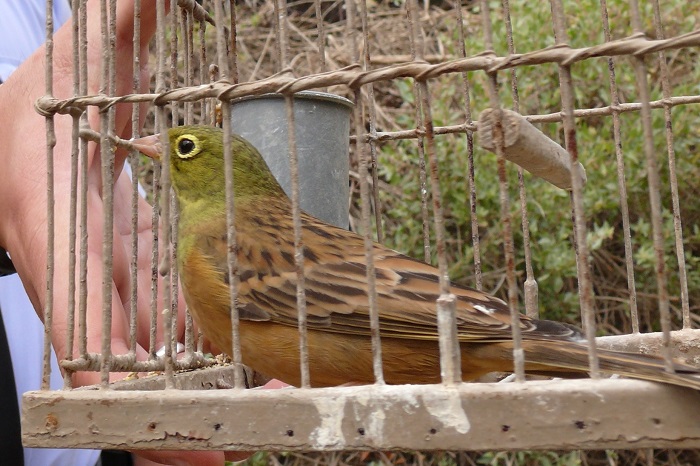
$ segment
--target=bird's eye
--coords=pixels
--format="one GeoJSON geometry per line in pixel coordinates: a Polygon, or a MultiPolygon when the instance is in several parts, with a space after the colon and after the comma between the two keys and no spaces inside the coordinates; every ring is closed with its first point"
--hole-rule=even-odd
{"type": "Polygon", "coordinates": [[[188,139],[182,139],[179,143],[178,148],[179,152],[183,155],[185,155],[192,151],[195,147],[195,143],[192,140],[188,139]]]}
{"type": "Polygon", "coordinates": [[[179,158],[184,159],[190,158],[198,154],[202,150],[201,145],[199,140],[196,136],[189,134],[180,136],[177,140],[175,144],[176,150],[176,154],[179,158]]]}

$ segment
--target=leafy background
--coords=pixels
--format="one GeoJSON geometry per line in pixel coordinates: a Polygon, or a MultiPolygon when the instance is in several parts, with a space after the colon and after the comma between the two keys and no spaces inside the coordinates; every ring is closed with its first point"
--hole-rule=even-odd
{"type": "MultiPolygon", "coordinates": [[[[631,328],[612,116],[576,119],[579,156],[588,173],[584,199],[598,328],[601,334],[629,333],[631,328]]],[[[700,453],[695,450],[586,451],[582,452],[365,452],[254,454],[247,465],[319,465],[376,464],[449,465],[458,464],[521,465],[638,464],[654,465],[700,464],[700,453]]],[[[539,308],[544,318],[580,323],[575,256],[572,240],[571,206],[568,193],[526,173],[527,202],[534,272],[539,286],[539,308]]],[[[418,145],[414,139],[379,143],[377,170],[384,243],[421,260],[424,256],[418,145]]],[[[642,331],[659,330],[647,177],[640,114],[633,112],[620,114],[621,140],[630,217],[636,287],[642,331]]],[[[464,134],[438,136],[435,140],[447,232],[450,275],[454,281],[475,285],[468,175],[468,141],[464,134]]],[[[700,290],[700,166],[698,105],[683,105],[671,109],[685,260],[687,264],[691,312],[696,327],[700,290]]],[[[476,140],[474,154],[478,220],[484,289],[505,298],[505,278],[496,156],[479,148],[476,140]]],[[[274,11],[271,1],[238,2],[238,64],[241,82],[259,79],[279,71],[280,66],[274,45],[274,11]]],[[[404,61],[410,49],[404,0],[368,0],[370,49],[374,58],[382,57],[385,63],[404,61]]],[[[680,327],[680,286],[674,241],[664,111],[653,109],[654,147],[662,182],[665,257],[674,328],[680,327]]],[[[421,2],[422,37],[427,55],[437,62],[459,57],[458,21],[453,2],[442,0],[421,2]]],[[[525,116],[560,112],[558,66],[545,64],[516,68],[520,110],[525,116]]],[[[515,48],[520,54],[554,45],[549,1],[510,0],[515,48]]],[[[374,84],[378,131],[392,131],[417,128],[413,82],[402,79],[374,84]]],[[[297,76],[321,72],[315,42],[315,5],[307,0],[289,2],[290,28],[289,47],[297,76]]],[[[607,58],[593,58],[572,65],[576,109],[605,107],[611,103],[607,58]]],[[[323,1],[328,67],[333,70],[353,63],[352,32],[347,30],[344,1],[323,1]]],[[[466,122],[462,76],[446,75],[430,81],[431,109],[436,127],[466,122]]],[[[565,1],[570,46],[577,48],[604,43],[599,1],[593,0],[565,1]]],[[[674,96],[700,95],[699,48],[688,48],[665,53],[674,96]]],[[[666,0],[661,7],[665,37],[675,36],[700,28],[700,2],[666,0]]],[[[508,177],[519,289],[525,279],[516,168],[509,163],[508,177]]],[[[461,0],[468,56],[485,50],[478,1],[461,0]]],[[[621,103],[639,102],[632,57],[615,58],[616,81],[621,103]]],[[[629,3],[622,0],[607,1],[613,40],[632,35],[629,3]]],[[[488,106],[485,72],[468,73],[472,119],[488,106]]],[[[490,1],[496,55],[508,55],[501,1],[490,1]]],[[[662,97],[658,55],[645,56],[652,101],[662,97]]],[[[512,109],[510,71],[499,72],[500,96],[503,107],[512,109]]],[[[645,35],[656,38],[651,1],[640,1],[645,35]]],[[[356,177],[352,176],[351,225],[359,225],[359,190],[356,177]]],[[[553,140],[563,145],[562,125],[556,122],[537,126],[553,140]]],[[[327,90],[349,96],[346,88],[335,86],[327,90]]],[[[357,172],[357,155],[352,153],[350,171],[357,172]]],[[[436,263],[433,243],[431,261],[436,263]]]]}

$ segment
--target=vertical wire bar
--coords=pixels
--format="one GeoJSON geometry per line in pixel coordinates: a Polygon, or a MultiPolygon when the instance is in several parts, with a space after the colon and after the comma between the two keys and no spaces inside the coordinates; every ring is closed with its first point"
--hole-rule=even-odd
{"type": "Polygon", "coordinates": [[[368,296],[371,342],[373,361],[373,372],[376,384],[382,385],[385,383],[382,362],[382,352],[378,310],[377,304],[376,278],[373,252],[374,247],[372,239],[370,214],[370,192],[368,184],[367,150],[365,146],[364,129],[364,124],[361,86],[355,90],[354,125],[355,123],[356,146],[359,162],[361,209],[361,226],[364,242],[368,296]]]}
{"type": "MultiPolygon", "coordinates": [[[[199,23],[199,85],[206,83],[206,67],[207,63],[206,40],[205,34],[206,32],[206,22],[202,19],[199,23]]],[[[199,101],[200,105],[200,118],[199,123],[204,125],[207,112],[207,106],[210,99],[202,99],[199,101]]]]}
{"type": "MultiPolygon", "coordinates": [[[[477,290],[482,290],[483,286],[478,218],[477,211],[477,195],[474,172],[474,138],[472,130],[467,130],[468,173],[470,214],[471,231],[473,254],[475,286],[477,290]]],[[[455,0],[454,7],[457,12],[457,17],[459,25],[458,30],[458,36],[459,40],[458,49],[462,58],[467,58],[466,43],[466,35],[464,29],[464,23],[461,2],[461,0],[455,0]]],[[[470,86],[467,72],[461,73],[463,90],[465,115],[465,125],[470,127],[473,123],[471,109],[470,86]]]]}
{"type": "MultiPolygon", "coordinates": [[[[413,88],[415,99],[415,120],[419,136],[416,140],[419,162],[419,178],[421,197],[421,211],[424,260],[427,263],[431,263],[430,222],[428,204],[429,191],[427,185],[427,169],[426,165],[424,135],[425,131],[421,126],[422,116],[421,108],[423,101],[420,87],[414,80],[413,84],[413,88]]],[[[409,35],[410,53],[412,61],[423,58],[422,42],[420,46],[416,43],[417,39],[417,34],[411,32],[409,35]]],[[[408,17],[409,25],[412,29],[411,23],[412,19],[408,17]]]]}
{"type": "MultiPolygon", "coordinates": [[[[661,182],[654,148],[652,118],[646,68],[643,56],[634,56],[633,62],[640,101],[642,105],[640,115],[644,137],[644,145],[649,191],[649,197],[651,209],[652,235],[655,254],[655,267],[657,286],[659,311],[662,330],[662,344],[661,353],[664,358],[665,368],[668,372],[673,372],[673,363],[671,358],[670,337],[670,305],[668,296],[667,279],[664,257],[664,239],[661,198],[660,196],[661,182]]],[[[637,0],[630,0],[631,15],[633,30],[637,33],[642,33],[643,29],[637,0]]]]}
{"type": "MultiPolygon", "coordinates": [[[[223,27],[216,27],[217,53],[218,72],[221,80],[226,80],[229,76],[229,68],[226,53],[226,39],[223,27]]],[[[216,24],[224,24],[224,10],[222,2],[225,0],[214,0],[215,10],[215,16],[216,24]]]]}
{"type": "Polygon", "coordinates": [[[235,0],[229,0],[230,18],[230,48],[231,80],[234,84],[239,82],[238,60],[237,35],[237,27],[236,4],[235,0]]]}
{"type": "Polygon", "coordinates": [[[228,271],[230,279],[230,301],[232,330],[232,349],[225,349],[231,351],[234,365],[234,387],[240,389],[245,388],[245,379],[243,371],[240,337],[240,318],[237,306],[237,298],[239,281],[238,270],[235,219],[233,167],[234,162],[231,147],[230,105],[228,101],[222,101],[223,133],[224,159],[224,166],[226,177],[227,234],[228,240],[228,271]]]}
{"type": "Polygon", "coordinates": [[[287,66],[288,62],[287,38],[286,25],[287,16],[286,13],[286,0],[273,0],[275,17],[276,36],[277,40],[278,64],[278,71],[282,71],[287,66]]]}
{"type": "MultiPolygon", "coordinates": [[[[116,96],[116,0],[109,0],[108,41],[108,52],[106,55],[108,62],[108,72],[107,91],[109,96],[116,96]]],[[[110,149],[113,154],[116,148],[113,142],[115,130],[116,106],[110,106],[107,112],[109,127],[107,128],[110,139],[110,149]]],[[[114,168],[112,168],[112,176],[114,173],[114,168]]],[[[114,175],[112,178],[114,182],[114,175]]]]}
{"type": "MultiPolygon", "coordinates": [[[[170,154],[169,141],[165,125],[165,107],[159,106],[156,110],[156,126],[160,133],[163,151],[161,155],[160,197],[162,240],[165,247],[162,266],[164,288],[163,293],[163,336],[164,352],[163,361],[165,373],[165,383],[166,389],[174,389],[174,375],[172,348],[170,343],[172,335],[171,318],[170,314],[172,309],[170,273],[171,269],[169,262],[171,258],[170,254],[172,225],[170,220],[170,190],[171,186],[170,177],[170,154]]],[[[156,74],[156,92],[163,92],[165,88],[165,55],[166,51],[165,36],[166,30],[165,17],[166,13],[165,6],[165,0],[157,0],[156,5],[156,41],[158,60],[158,66],[156,74]]],[[[158,274],[157,263],[154,273],[158,274]]]]}
{"type": "MultiPolygon", "coordinates": [[[[235,219],[234,190],[233,170],[234,158],[231,148],[231,110],[229,101],[221,101],[221,110],[223,125],[224,168],[225,172],[226,202],[227,246],[229,283],[232,348],[226,348],[227,351],[231,351],[234,367],[234,388],[241,389],[245,388],[245,377],[243,371],[240,337],[240,318],[237,303],[238,288],[239,284],[235,219]]],[[[226,54],[226,39],[222,27],[217,27],[217,54],[219,70],[222,79],[226,79],[229,74],[229,63],[226,54]]],[[[215,18],[217,24],[224,24],[224,12],[222,0],[216,0],[215,5],[215,18]]]]}
{"type": "MultiPolygon", "coordinates": [[[[173,7],[170,13],[170,88],[173,89],[179,87],[178,60],[178,25],[179,27],[178,17],[185,12],[180,8],[173,7]]],[[[178,126],[180,117],[179,113],[180,105],[179,101],[175,100],[170,101],[173,126],[178,126]]]]}
{"type": "MultiPolygon", "coordinates": [[[[419,163],[419,178],[421,197],[421,212],[422,226],[424,262],[431,263],[430,221],[428,204],[429,202],[429,193],[427,179],[427,170],[425,154],[424,134],[424,130],[420,128],[420,136],[416,141],[416,145],[418,153],[419,163]]],[[[414,83],[414,90],[415,100],[417,104],[416,109],[416,124],[420,126],[421,117],[420,104],[422,99],[419,87],[414,83]]]]}
{"type": "MultiPolygon", "coordinates": [[[[109,27],[108,31],[109,39],[109,53],[107,54],[109,71],[107,87],[109,96],[116,96],[116,4],[117,0],[110,0],[109,5],[109,27]]],[[[110,161],[109,168],[112,197],[106,201],[112,205],[109,208],[113,226],[114,212],[114,197],[115,175],[115,155],[116,147],[113,142],[116,130],[116,106],[111,106],[107,111],[107,118],[108,126],[106,132],[109,137],[110,161]]],[[[111,232],[112,252],[113,256],[113,249],[114,236],[113,228],[111,232]]],[[[110,282],[113,283],[113,268],[110,268],[110,282]]],[[[112,342],[110,330],[109,341],[111,346],[112,342]]],[[[110,262],[113,262],[113,257],[110,257],[110,262]]],[[[112,360],[109,369],[111,371],[112,360]]],[[[111,298],[110,300],[110,309],[111,307],[111,298]]]]}
{"type": "MultiPolygon", "coordinates": [[[[151,255],[151,289],[149,335],[149,361],[157,360],[157,351],[156,347],[158,322],[159,270],[160,230],[160,210],[155,206],[160,206],[162,201],[162,180],[164,168],[169,160],[169,150],[165,150],[169,146],[164,146],[160,163],[152,162],[153,177],[152,194],[153,206],[151,220],[151,232],[153,239],[151,255]]],[[[156,49],[157,61],[155,78],[156,82],[155,92],[164,92],[165,54],[164,36],[165,28],[164,19],[165,13],[164,0],[157,0],[156,5],[156,49]]],[[[155,132],[161,132],[165,130],[164,119],[164,112],[161,105],[155,108],[155,132]]]]}
{"type": "MultiPolygon", "coordinates": [[[[493,115],[494,119],[493,130],[496,151],[499,182],[499,193],[501,208],[502,233],[504,245],[504,252],[506,267],[506,278],[508,286],[508,302],[511,318],[511,328],[513,340],[513,348],[514,370],[516,381],[524,381],[524,352],[522,348],[522,340],[520,328],[520,314],[518,310],[517,285],[515,274],[514,244],[511,221],[506,168],[506,162],[504,156],[504,136],[498,92],[497,72],[488,73],[488,83],[489,105],[494,110],[493,115]]],[[[493,51],[493,33],[488,0],[481,1],[485,49],[493,51]]]]}
{"type": "Polygon", "coordinates": [[[171,207],[170,215],[172,228],[171,233],[170,279],[170,294],[171,298],[170,317],[170,321],[166,323],[170,326],[170,332],[171,339],[164,342],[165,345],[170,344],[173,355],[173,360],[176,364],[176,359],[178,343],[177,324],[179,301],[178,297],[179,279],[179,272],[177,266],[177,248],[179,239],[178,235],[179,209],[179,205],[177,199],[171,190],[170,203],[171,201],[171,207]]]}
{"type": "MultiPolygon", "coordinates": [[[[156,360],[156,349],[158,314],[158,304],[157,306],[159,292],[158,288],[159,268],[160,228],[159,229],[160,217],[159,209],[154,206],[159,206],[161,201],[161,190],[162,166],[165,159],[164,153],[162,163],[152,162],[153,176],[152,196],[154,209],[152,209],[151,220],[153,241],[151,255],[151,299],[149,332],[149,360],[156,360]]],[[[155,122],[156,131],[164,130],[161,118],[160,107],[156,107],[155,122]]],[[[157,93],[159,88],[155,87],[157,93]]]]}
{"type": "MultiPolygon", "coordinates": [[[[662,93],[664,101],[664,108],[665,128],[669,169],[669,179],[672,197],[672,207],[674,228],[675,244],[679,276],[679,282],[681,293],[681,305],[683,328],[687,330],[691,328],[687,274],[682,227],[682,222],[678,189],[672,120],[672,107],[668,101],[672,96],[672,90],[669,77],[669,71],[664,52],[660,51],[658,55],[661,74],[662,93]]],[[[662,41],[665,37],[658,0],[652,2],[654,13],[654,22],[657,39],[662,41]]]]}
{"type": "MultiPolygon", "coordinates": [[[[164,172],[169,169],[169,151],[168,138],[161,135],[161,142],[165,142],[160,163],[153,162],[153,189],[152,232],[153,240],[151,260],[151,298],[150,321],[149,350],[149,360],[154,361],[157,357],[156,340],[157,342],[159,283],[159,251],[161,246],[160,229],[161,216],[159,209],[155,207],[163,204],[163,198],[167,196],[166,188],[163,184],[164,172]]],[[[156,51],[157,61],[155,78],[156,82],[155,92],[160,93],[165,92],[165,7],[164,0],[156,0],[156,51]]],[[[161,106],[157,106],[155,110],[155,129],[162,134],[165,130],[165,109],[161,106]]],[[[167,224],[163,226],[163,232],[168,229],[167,224]]],[[[164,244],[167,248],[169,242],[165,241],[164,244]]],[[[163,222],[169,220],[163,217],[163,222]]],[[[166,377],[166,387],[169,382],[166,377]]]]}
{"type": "MultiPolygon", "coordinates": [[[[206,20],[199,20],[199,84],[203,84],[206,80],[206,63],[207,59],[206,40],[205,34],[206,32],[206,20]]],[[[186,352],[194,345],[194,325],[192,316],[188,307],[186,305],[185,312],[186,319],[185,340],[186,352]]],[[[200,102],[200,124],[204,124],[206,120],[208,103],[215,99],[202,99],[200,102]]],[[[196,351],[200,356],[203,352],[203,347],[204,339],[201,330],[198,329],[196,341],[196,351]]]]}
{"type": "MultiPolygon", "coordinates": [[[[632,245],[627,191],[626,184],[624,155],[622,151],[622,145],[620,115],[619,109],[620,101],[618,89],[616,82],[615,61],[614,57],[608,57],[608,64],[613,125],[613,133],[615,145],[618,187],[623,228],[627,282],[629,297],[630,315],[633,333],[640,333],[639,320],[632,245]]],[[[607,0],[600,0],[602,21],[605,41],[609,43],[612,39],[610,29],[607,4],[607,0]]]]}
{"type": "MultiPolygon", "coordinates": [[[[583,190],[583,183],[580,177],[576,176],[576,172],[572,169],[572,193],[575,237],[578,254],[577,271],[583,327],[588,344],[589,367],[592,378],[600,378],[599,365],[596,343],[596,325],[593,307],[593,292],[590,272],[589,257],[587,241],[587,229],[584,209],[583,190]]],[[[574,93],[570,66],[559,65],[559,74],[563,124],[565,133],[565,144],[570,157],[572,168],[578,161],[578,153],[574,114],[574,93]]],[[[555,44],[566,44],[567,40],[565,13],[561,0],[550,0],[555,38],[555,44]]]]}
{"type": "MultiPolygon", "coordinates": [[[[185,60],[185,86],[191,86],[195,80],[194,75],[195,50],[194,39],[194,26],[195,20],[193,14],[188,10],[184,16],[185,21],[183,34],[185,38],[183,41],[185,48],[184,56],[185,60]]],[[[185,346],[185,360],[188,364],[192,362],[194,347],[193,320],[186,306],[185,311],[185,328],[184,332],[185,346]]],[[[194,123],[194,103],[188,101],[185,105],[185,124],[190,125],[194,123]]],[[[200,77],[203,71],[200,65],[200,77]]],[[[203,26],[204,21],[200,21],[200,26],[203,26]]]]}
{"type": "MultiPolygon", "coordinates": [[[[301,384],[302,388],[310,388],[310,378],[308,356],[307,325],[306,319],[307,315],[304,272],[304,247],[302,237],[302,230],[298,170],[298,155],[296,137],[296,129],[294,115],[294,100],[293,95],[285,95],[286,108],[290,173],[292,185],[292,211],[294,235],[294,250],[297,281],[296,293],[297,303],[299,339],[301,384]]],[[[287,7],[286,0],[276,0],[275,4],[278,9],[279,42],[281,62],[280,67],[284,70],[288,65],[287,58],[288,54],[287,17],[286,11],[287,7]]]]}
{"type": "MultiPolygon", "coordinates": [[[[238,83],[239,79],[237,48],[237,21],[235,0],[229,0],[230,14],[230,51],[231,77],[230,79],[233,84],[238,83]]],[[[223,104],[222,113],[226,116],[223,119],[225,128],[230,128],[231,108],[228,102],[223,104]]],[[[242,358],[240,347],[240,343],[234,343],[238,348],[239,360],[238,365],[239,369],[236,374],[241,373],[241,384],[245,386],[245,375],[243,372],[243,366],[240,361],[242,358]]],[[[232,330],[238,340],[232,340],[235,342],[240,339],[238,330],[232,330]]],[[[230,192],[233,193],[233,185],[232,183],[230,192]]],[[[238,321],[235,328],[238,329],[238,321]]],[[[230,152],[227,148],[227,153],[230,152]]]]}
{"type": "MultiPolygon", "coordinates": [[[[427,158],[430,169],[430,179],[433,209],[433,217],[436,236],[436,248],[439,272],[440,295],[436,303],[437,309],[437,322],[439,338],[441,378],[443,383],[450,385],[461,383],[461,357],[455,317],[456,309],[456,297],[450,293],[450,280],[448,274],[443,206],[439,180],[439,173],[437,155],[435,145],[433,123],[428,85],[425,80],[417,80],[416,84],[420,94],[420,107],[422,115],[421,123],[425,132],[427,158]]],[[[423,44],[420,38],[420,27],[417,0],[409,0],[407,4],[408,10],[408,21],[415,53],[415,59],[422,60],[423,56],[423,44]]]]}
{"type": "MultiPolygon", "coordinates": [[[[357,31],[355,26],[356,16],[356,5],[354,0],[345,0],[347,18],[346,23],[346,33],[350,41],[350,46],[349,46],[351,57],[351,63],[359,63],[357,31]]],[[[361,132],[364,133],[364,128],[361,132]]],[[[358,138],[361,135],[357,134],[358,138]]]]}
{"type": "MultiPolygon", "coordinates": [[[[67,349],[66,360],[72,360],[74,355],[76,301],[76,258],[77,200],[79,152],[79,114],[73,113],[71,140],[70,207],[69,205],[70,216],[68,237],[69,242],[68,291],[68,301],[67,305],[68,317],[67,339],[66,344],[67,349]]],[[[73,81],[73,96],[79,95],[80,84],[79,41],[79,31],[78,2],[73,2],[71,7],[72,17],[73,81]]],[[[73,387],[72,380],[72,371],[64,370],[64,389],[69,389],[73,387]]]]}
{"type": "MultiPolygon", "coordinates": [[[[50,389],[51,359],[51,346],[53,311],[53,296],[55,257],[54,250],[55,246],[54,219],[55,214],[54,209],[54,168],[53,159],[55,143],[54,116],[46,116],[46,140],[47,180],[47,259],[46,282],[46,298],[44,306],[44,337],[42,379],[41,389],[46,390],[50,389]]],[[[45,89],[47,96],[53,96],[53,27],[53,0],[46,0],[46,13],[45,72],[45,89]]]]}
{"type": "MultiPolygon", "coordinates": [[[[102,357],[100,370],[101,374],[101,388],[108,388],[112,357],[111,349],[113,265],[113,198],[114,156],[111,145],[110,134],[110,111],[100,110],[100,146],[103,210],[102,285],[102,324],[101,347],[102,357]]],[[[101,1],[100,10],[101,14],[100,23],[102,38],[101,81],[100,92],[110,96],[111,57],[109,11],[112,5],[101,1]]]]}
{"type": "MultiPolygon", "coordinates": [[[[354,88],[354,108],[353,113],[356,141],[355,149],[358,157],[358,165],[360,189],[361,211],[361,227],[365,253],[366,271],[368,290],[368,298],[371,344],[373,360],[373,373],[375,380],[375,384],[383,385],[385,383],[383,370],[381,340],[377,302],[376,279],[373,245],[371,227],[371,210],[370,189],[368,185],[368,170],[367,149],[365,145],[365,132],[362,87],[354,88]]],[[[355,25],[357,11],[354,0],[346,0],[347,21],[346,28],[351,43],[352,63],[358,63],[359,59],[357,39],[357,32],[355,25]]]]}
{"type": "Polygon", "coordinates": [[[322,8],[322,0],[315,0],[316,27],[317,29],[317,45],[319,57],[320,65],[321,72],[326,72],[327,70],[326,54],[325,49],[325,27],[322,8]]]}
{"type": "MultiPolygon", "coordinates": [[[[195,76],[195,50],[194,31],[195,19],[189,10],[185,16],[186,24],[186,38],[185,42],[187,49],[187,55],[188,62],[186,68],[186,78],[189,86],[194,85],[196,81],[195,76]]],[[[186,110],[185,123],[189,125],[194,124],[194,102],[187,102],[185,105],[186,110]]]]}
{"type": "Polygon", "coordinates": [[[300,357],[301,388],[310,388],[310,379],[308,349],[307,322],[307,316],[305,286],[303,245],[299,185],[298,154],[296,136],[296,125],[294,115],[294,95],[285,95],[290,173],[292,187],[291,192],[294,239],[296,278],[297,278],[296,297],[298,316],[299,345],[300,357]]]}
{"type": "MultiPolygon", "coordinates": [[[[184,85],[186,87],[190,87],[193,81],[192,58],[192,44],[191,13],[183,8],[181,11],[181,19],[180,24],[182,36],[183,52],[183,63],[184,85]]],[[[184,102],[184,124],[188,125],[192,124],[192,102],[184,102]]]]}
{"type": "MultiPolygon", "coordinates": [[[[178,296],[178,288],[179,284],[177,264],[178,226],[179,215],[178,202],[174,192],[170,188],[167,192],[170,199],[170,225],[171,225],[169,273],[170,283],[170,296],[169,319],[164,321],[169,328],[170,336],[164,340],[164,345],[170,345],[173,365],[177,363],[177,338],[178,296]]],[[[178,66],[179,61],[178,44],[178,31],[188,12],[182,8],[173,7],[170,14],[171,22],[170,34],[171,58],[170,70],[171,74],[170,84],[172,89],[180,86],[180,76],[178,66]]],[[[181,105],[179,101],[171,101],[172,125],[177,126],[181,124],[181,105]]],[[[183,42],[185,42],[185,34],[183,34],[183,42]]],[[[187,60],[186,54],[184,60],[187,60]]]]}
{"type": "Polygon", "coordinates": [[[171,389],[175,387],[174,380],[173,348],[172,341],[173,337],[172,326],[172,286],[171,277],[173,256],[171,251],[173,247],[172,242],[172,233],[171,210],[172,202],[170,194],[171,183],[170,178],[170,160],[169,145],[165,142],[168,138],[164,127],[165,115],[165,108],[158,108],[162,116],[160,123],[162,127],[161,133],[161,143],[163,148],[161,174],[161,204],[162,238],[165,248],[160,269],[164,284],[162,321],[163,329],[163,347],[164,351],[163,360],[166,382],[166,389],[171,389]]]}
{"type": "MultiPolygon", "coordinates": [[[[140,169],[139,163],[140,155],[135,149],[129,152],[129,162],[132,172],[131,215],[132,222],[131,229],[131,252],[130,275],[130,308],[129,351],[130,356],[135,362],[136,354],[137,339],[138,275],[138,207],[140,199],[139,190],[139,180],[138,176],[140,169]]],[[[133,84],[132,89],[134,93],[140,92],[141,86],[140,70],[141,66],[141,30],[141,0],[134,0],[134,20],[133,45],[133,84]]],[[[132,108],[132,124],[131,133],[133,138],[139,137],[140,127],[140,107],[137,103],[132,108]]]]}
{"type": "MultiPolygon", "coordinates": [[[[370,83],[365,86],[367,93],[367,101],[369,116],[369,142],[372,184],[372,200],[374,204],[375,221],[377,241],[381,244],[384,240],[382,221],[382,208],[379,193],[378,165],[376,143],[377,138],[376,123],[376,113],[374,87],[374,83],[370,83]]],[[[370,68],[370,42],[368,22],[367,4],[367,0],[361,0],[360,4],[360,8],[364,44],[363,49],[363,69],[367,72],[370,68]]],[[[320,4],[320,0],[315,1],[320,4]]]]}
{"type": "MultiPolygon", "coordinates": [[[[525,311],[527,316],[533,318],[539,318],[538,301],[538,284],[533,272],[529,221],[527,207],[527,194],[524,181],[524,169],[518,165],[517,169],[520,204],[522,232],[523,232],[523,247],[525,260],[526,278],[524,285],[524,291],[525,311]]],[[[506,37],[509,55],[514,55],[516,51],[514,43],[510,11],[509,0],[503,0],[502,2],[504,13],[506,32],[506,37]]],[[[519,97],[516,67],[510,68],[511,88],[511,92],[513,100],[513,110],[519,113],[519,97]]]]}
{"type": "MultiPolygon", "coordinates": [[[[188,354],[192,351],[196,351],[200,357],[203,352],[203,335],[199,329],[195,340],[193,317],[187,305],[185,306],[185,347],[188,354]],[[194,343],[196,340],[196,349],[194,343]]],[[[207,59],[206,40],[206,21],[203,19],[199,21],[198,35],[199,45],[199,84],[206,83],[206,63],[207,59]]],[[[204,124],[206,120],[207,110],[207,103],[210,99],[202,99],[200,102],[200,112],[198,124],[204,124]]]]}
{"type": "MultiPolygon", "coordinates": [[[[210,124],[214,127],[217,123],[217,99],[213,97],[210,101],[210,107],[208,112],[210,119],[210,124]]],[[[209,67],[209,80],[211,83],[216,82],[219,78],[218,65],[212,63],[209,67]]]]}
{"type": "MultiPolygon", "coordinates": [[[[88,268],[87,264],[88,228],[87,221],[88,217],[87,208],[88,162],[88,141],[81,138],[80,149],[81,158],[80,163],[80,205],[80,259],[79,268],[80,272],[79,283],[78,313],[79,317],[78,327],[79,349],[80,356],[83,360],[88,358],[87,345],[87,282],[88,268]]],[[[87,63],[87,19],[86,2],[80,2],[79,9],[79,42],[80,80],[79,95],[87,95],[88,68],[87,63]]],[[[81,116],[81,126],[88,127],[88,112],[84,111],[81,116]]]]}

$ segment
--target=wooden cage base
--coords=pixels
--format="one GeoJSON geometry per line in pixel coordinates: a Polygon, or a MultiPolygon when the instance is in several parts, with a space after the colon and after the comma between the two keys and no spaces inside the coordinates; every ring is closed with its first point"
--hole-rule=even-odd
{"type": "Polygon", "coordinates": [[[319,450],[388,449],[433,450],[479,450],[643,448],[700,448],[700,392],[656,383],[622,379],[582,379],[515,383],[461,384],[457,386],[429,385],[343,387],[318,389],[242,390],[175,390],[139,391],[105,390],[39,391],[25,393],[23,403],[23,442],[28,447],[135,449],[319,450]]]}
{"type": "MultiPolygon", "coordinates": [[[[133,449],[317,450],[390,449],[427,450],[487,450],[677,448],[700,448],[700,391],[655,383],[624,379],[532,381],[523,383],[484,383],[445,385],[365,386],[312,389],[206,390],[233,386],[233,366],[218,366],[175,374],[175,389],[166,389],[163,375],[117,382],[106,389],[92,387],[63,391],[37,391],[24,394],[22,423],[23,441],[27,447],[133,449]]],[[[660,333],[598,338],[600,347],[656,354],[661,346],[660,333]]],[[[700,359],[700,329],[672,332],[673,355],[697,364],[700,359]]],[[[246,372],[247,379],[255,385],[255,373],[246,372]]]]}

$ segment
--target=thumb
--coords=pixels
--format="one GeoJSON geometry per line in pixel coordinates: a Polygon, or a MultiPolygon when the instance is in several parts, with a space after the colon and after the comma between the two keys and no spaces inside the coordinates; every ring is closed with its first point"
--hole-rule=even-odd
{"type": "MultiPolygon", "coordinates": [[[[161,465],[176,466],[223,466],[225,461],[223,452],[209,451],[166,451],[144,450],[139,450],[132,453],[140,458],[152,461],[157,464],[161,465]]],[[[137,457],[134,465],[142,465],[146,466],[150,463],[142,462],[140,464],[137,457]]]]}

